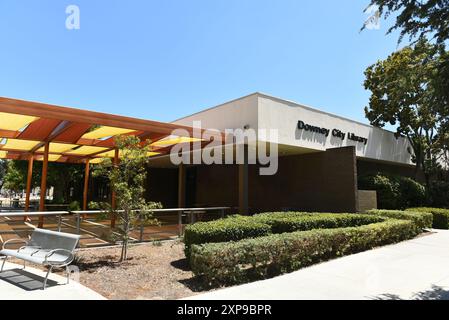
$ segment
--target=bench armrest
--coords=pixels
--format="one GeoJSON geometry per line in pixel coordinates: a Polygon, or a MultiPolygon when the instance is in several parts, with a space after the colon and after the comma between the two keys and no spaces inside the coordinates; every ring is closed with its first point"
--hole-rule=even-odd
{"type": "MultiPolygon", "coordinates": [[[[7,245],[7,244],[14,243],[23,243],[28,244],[29,242],[29,241],[22,239],[10,239],[3,243],[2,248],[2,250],[5,250],[7,245]]],[[[20,251],[23,247],[22,247],[18,250],[20,251]]]]}
{"type": "Polygon", "coordinates": [[[55,249],[46,254],[44,258],[44,264],[48,264],[50,265],[54,264],[61,267],[66,266],[72,263],[74,259],[74,255],[71,251],[63,249],[55,249]],[[52,261],[48,259],[54,254],[56,253],[64,253],[68,255],[66,260],[64,261],[52,261]]]}

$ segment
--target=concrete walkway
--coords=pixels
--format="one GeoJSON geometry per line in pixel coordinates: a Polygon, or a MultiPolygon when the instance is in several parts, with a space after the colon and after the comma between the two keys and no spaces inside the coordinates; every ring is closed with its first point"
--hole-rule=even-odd
{"type": "Polygon", "coordinates": [[[436,233],[427,235],[413,240],[338,259],[325,263],[313,266],[290,274],[267,280],[221,290],[188,298],[191,299],[210,300],[221,299],[228,300],[261,299],[274,300],[278,299],[293,300],[345,300],[392,299],[449,300],[449,231],[435,231],[436,233]]]}
{"type": "Polygon", "coordinates": [[[46,290],[41,290],[43,281],[45,277],[45,272],[32,268],[27,266],[24,271],[22,266],[12,264],[7,262],[3,273],[0,273],[0,301],[5,300],[106,300],[103,296],[83,286],[75,281],[71,280],[70,284],[66,285],[66,278],[58,275],[50,274],[46,290]]]}

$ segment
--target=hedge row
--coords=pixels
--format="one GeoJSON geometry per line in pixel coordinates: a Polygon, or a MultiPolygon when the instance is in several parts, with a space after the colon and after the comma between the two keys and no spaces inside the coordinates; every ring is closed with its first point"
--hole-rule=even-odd
{"type": "Polygon", "coordinates": [[[195,275],[202,277],[208,285],[234,285],[267,278],[294,271],[310,265],[338,257],[368,250],[375,247],[398,242],[415,237],[419,232],[412,221],[404,220],[387,219],[384,222],[356,227],[331,229],[318,229],[307,231],[280,234],[226,243],[212,243],[192,246],[190,264],[195,275]]]}
{"type": "Polygon", "coordinates": [[[271,234],[271,229],[269,225],[256,221],[250,217],[237,216],[233,216],[228,218],[209,222],[201,222],[187,226],[184,234],[185,252],[188,257],[190,253],[190,247],[194,244],[212,243],[232,241],[237,241],[243,239],[265,236],[271,234]]]}
{"type": "Polygon", "coordinates": [[[433,217],[431,213],[425,212],[419,212],[414,210],[412,211],[404,211],[382,210],[371,210],[366,213],[372,215],[402,220],[412,220],[417,227],[419,231],[424,230],[422,229],[432,228],[433,222],[433,217]]]}
{"type": "Polygon", "coordinates": [[[383,219],[379,219],[379,217],[368,217],[362,214],[346,214],[324,213],[307,213],[285,212],[278,213],[265,213],[254,216],[254,220],[270,225],[272,234],[277,234],[311,230],[316,229],[330,229],[348,227],[354,227],[383,221],[383,219]]]}
{"type": "Polygon", "coordinates": [[[243,239],[260,237],[271,234],[275,234],[316,229],[324,229],[359,226],[384,221],[379,217],[371,216],[360,214],[320,214],[289,212],[287,213],[267,213],[258,215],[251,217],[235,216],[220,220],[209,222],[199,223],[188,226],[185,231],[184,240],[187,257],[190,253],[190,247],[195,244],[214,243],[234,241],[238,241],[243,239]]]}
{"type": "Polygon", "coordinates": [[[411,209],[407,209],[407,211],[411,211],[425,213],[431,213],[433,216],[433,228],[436,229],[449,229],[449,209],[429,208],[409,208],[411,209]]]}

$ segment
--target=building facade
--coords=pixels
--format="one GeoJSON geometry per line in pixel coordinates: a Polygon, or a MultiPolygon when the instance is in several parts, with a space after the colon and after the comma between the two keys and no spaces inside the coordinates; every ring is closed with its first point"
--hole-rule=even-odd
{"type": "Polygon", "coordinates": [[[225,206],[231,207],[242,214],[271,211],[300,210],[318,212],[356,212],[360,210],[361,193],[357,185],[357,176],[378,172],[393,173],[408,176],[414,176],[415,167],[411,159],[411,150],[409,142],[406,138],[397,136],[392,132],[377,128],[289,101],[258,93],[244,97],[175,121],[174,124],[190,126],[196,121],[201,121],[202,128],[211,128],[223,131],[229,129],[278,130],[275,142],[270,135],[258,136],[256,145],[263,143],[276,143],[279,155],[278,168],[276,175],[265,176],[259,175],[259,165],[191,165],[180,168],[171,165],[167,157],[152,160],[148,186],[151,200],[162,202],[165,207],[202,207],[225,206]]]}

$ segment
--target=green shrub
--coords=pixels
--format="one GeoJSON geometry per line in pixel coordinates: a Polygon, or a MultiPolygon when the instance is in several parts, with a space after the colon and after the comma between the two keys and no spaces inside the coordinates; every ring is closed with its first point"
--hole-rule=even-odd
{"type": "Polygon", "coordinates": [[[80,203],[78,201],[74,201],[70,203],[68,207],[68,211],[79,211],[80,209],[80,203]]]}
{"type": "Polygon", "coordinates": [[[250,217],[236,216],[210,222],[202,222],[187,226],[184,236],[185,250],[187,256],[189,257],[190,247],[195,244],[211,243],[232,241],[269,235],[271,232],[270,226],[261,222],[256,221],[250,217]]]}
{"type": "Polygon", "coordinates": [[[393,179],[398,185],[399,192],[400,196],[399,203],[399,208],[402,209],[423,205],[426,201],[426,190],[424,186],[414,180],[410,178],[398,176],[392,176],[391,179],[393,179]]]}
{"type": "Polygon", "coordinates": [[[400,198],[399,186],[391,181],[389,177],[379,174],[375,175],[371,175],[359,177],[358,186],[360,190],[373,190],[377,192],[378,207],[384,209],[398,209],[399,207],[398,199],[400,198]]]}
{"type": "Polygon", "coordinates": [[[194,244],[214,243],[221,242],[236,241],[248,238],[253,238],[267,235],[273,233],[280,233],[309,230],[323,228],[334,228],[358,226],[382,221],[377,217],[358,214],[327,214],[315,213],[281,212],[279,213],[267,213],[261,214],[251,217],[235,216],[220,220],[209,222],[199,223],[188,226],[185,231],[184,240],[186,251],[186,255],[189,256],[190,247],[194,244]]]}
{"type": "Polygon", "coordinates": [[[433,228],[436,229],[449,229],[449,209],[429,208],[411,208],[406,210],[409,211],[420,212],[429,213],[433,215],[433,228]]]}
{"type": "Polygon", "coordinates": [[[286,213],[265,213],[254,216],[255,220],[269,225],[273,234],[277,234],[300,231],[305,231],[315,229],[329,229],[347,227],[352,227],[376,223],[382,221],[379,217],[363,215],[364,214],[346,214],[308,213],[302,213],[288,212],[286,213]]]}
{"type": "Polygon", "coordinates": [[[444,208],[448,208],[449,206],[449,182],[443,181],[432,181],[428,189],[430,197],[430,205],[436,207],[444,208]]]}
{"type": "Polygon", "coordinates": [[[234,285],[271,277],[290,272],[330,259],[363,251],[379,246],[398,242],[412,238],[418,234],[417,228],[412,221],[391,219],[385,218],[384,222],[357,227],[332,229],[321,229],[273,235],[227,243],[212,243],[192,246],[190,262],[193,272],[198,276],[202,276],[206,283],[210,285],[234,285]]]}
{"type": "Polygon", "coordinates": [[[380,174],[376,174],[374,175],[368,175],[359,177],[358,185],[360,190],[372,190],[377,191],[378,205],[379,209],[388,209],[392,210],[399,209],[403,209],[414,206],[419,206],[424,204],[426,200],[426,192],[424,187],[420,184],[412,179],[406,177],[380,174]]]}
{"type": "Polygon", "coordinates": [[[404,211],[382,210],[369,210],[367,214],[384,217],[403,220],[412,220],[418,229],[418,231],[422,231],[424,229],[428,228],[432,228],[433,222],[433,218],[432,214],[427,212],[411,211],[404,211]]]}

